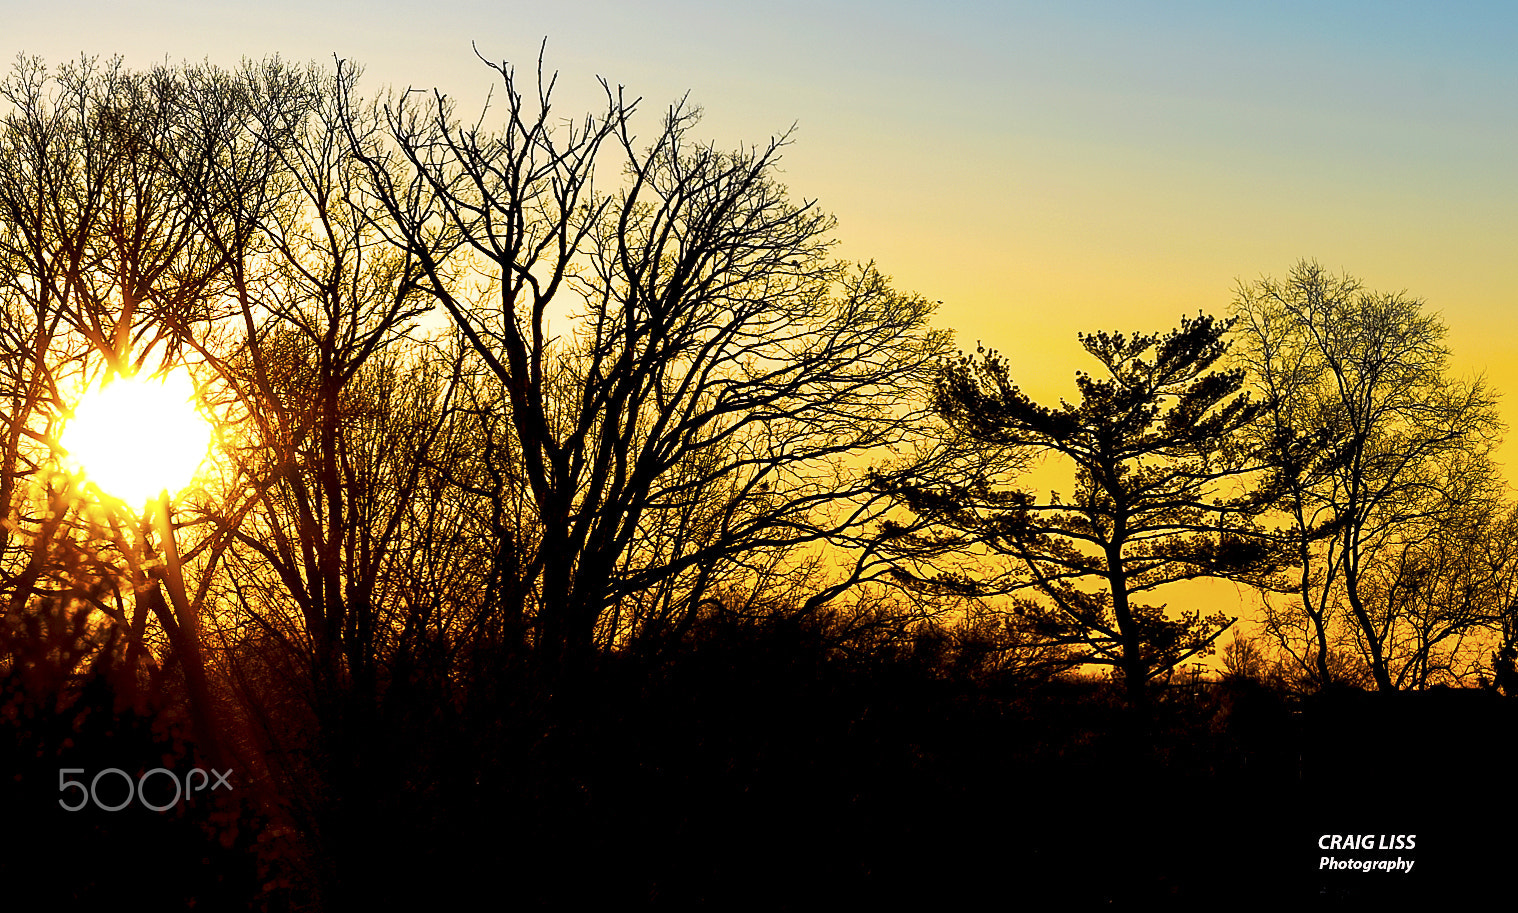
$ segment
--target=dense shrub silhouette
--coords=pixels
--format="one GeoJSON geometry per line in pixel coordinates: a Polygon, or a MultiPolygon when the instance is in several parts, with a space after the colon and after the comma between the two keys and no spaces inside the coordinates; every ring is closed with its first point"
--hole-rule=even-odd
{"type": "MultiPolygon", "coordinates": [[[[60,790],[60,770],[75,769],[68,779],[89,784],[100,771],[115,767],[136,782],[145,772],[160,767],[181,779],[200,762],[188,737],[189,723],[172,698],[179,688],[168,673],[149,674],[125,666],[123,643],[113,632],[88,634],[81,607],[45,603],[28,608],[31,624],[21,623],[24,636],[5,638],[0,695],[0,804],[5,808],[6,852],[0,855],[0,875],[10,887],[12,901],[24,898],[57,910],[147,907],[241,910],[260,908],[264,897],[280,895],[279,861],[247,782],[231,778],[232,791],[201,788],[161,813],[143,806],[142,798],[157,806],[169,805],[176,791],[162,773],[148,779],[144,791],[116,812],[104,810],[92,801],[72,813],[59,804],[78,805],[79,789],[60,790]],[[69,632],[66,638],[35,636],[40,627],[69,632]]],[[[122,776],[102,776],[93,795],[112,807],[128,800],[122,776]]]]}

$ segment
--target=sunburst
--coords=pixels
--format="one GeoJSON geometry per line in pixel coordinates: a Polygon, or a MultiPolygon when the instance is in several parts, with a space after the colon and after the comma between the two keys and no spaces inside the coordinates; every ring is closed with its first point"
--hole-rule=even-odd
{"type": "Polygon", "coordinates": [[[80,471],[105,494],[136,508],[167,493],[171,498],[189,485],[208,453],[213,429],[197,408],[195,389],[187,371],[180,367],[162,376],[117,377],[90,388],[79,399],[59,441],[69,468],[80,471]]]}

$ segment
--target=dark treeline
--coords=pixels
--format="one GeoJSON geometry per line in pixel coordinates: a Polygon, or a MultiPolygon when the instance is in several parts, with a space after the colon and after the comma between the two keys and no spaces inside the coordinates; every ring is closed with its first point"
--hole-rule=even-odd
{"type": "MultiPolygon", "coordinates": [[[[1078,403],[1036,404],[995,352],[958,355],[925,298],[895,290],[878,270],[834,258],[831,217],[777,182],[786,136],[728,152],[696,139],[697,110],[681,102],[651,121],[606,83],[602,108],[579,121],[549,113],[554,79],[497,66],[492,107],[460,115],[441,93],[359,94],[354,70],[268,62],[133,69],[89,60],[54,69],[23,58],[0,86],[8,106],[0,135],[0,502],[0,746],[8,835],[7,882],[62,907],[150,900],[205,909],[440,909],[488,898],[505,905],[802,909],[873,904],[1217,898],[1247,871],[1278,870],[1261,895],[1364,894],[1314,869],[1317,827],[1459,827],[1429,799],[1401,820],[1378,804],[1336,805],[1345,786],[1403,790],[1396,758],[1414,744],[1430,783],[1471,790],[1506,757],[1517,632],[1518,521],[1490,455],[1501,429],[1489,389],[1451,376],[1440,324],[1414,298],[1370,292],[1309,262],[1238,289],[1229,316],[1185,318],[1168,334],[1086,334],[1078,403]],[[172,506],[171,534],[67,472],[57,437],[87,384],[183,365],[217,426],[215,457],[172,506]],[[64,771],[183,772],[231,769],[233,789],[204,792],[169,809],[59,809],[64,771]],[[1261,622],[1242,631],[1226,612],[1167,609],[1163,586],[1200,577],[1233,580],[1259,594],[1261,622]],[[1073,470],[1064,492],[1029,491],[1023,473],[1039,461],[1073,470]],[[1197,662],[1221,649],[1225,673],[1199,676],[1197,662]]],[[[122,450],[161,450],[150,415],[122,450]]],[[[1436,873],[1394,888],[1431,891],[1436,873]]]]}

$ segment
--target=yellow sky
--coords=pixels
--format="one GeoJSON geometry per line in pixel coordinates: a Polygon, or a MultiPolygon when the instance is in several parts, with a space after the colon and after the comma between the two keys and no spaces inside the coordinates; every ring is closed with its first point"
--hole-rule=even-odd
{"type": "MultiPolygon", "coordinates": [[[[1512,167],[1518,136],[1518,8],[1500,4],[1114,2],[784,2],[765,4],[671,0],[545,4],[492,0],[427,5],[386,0],[266,3],[258,8],[168,0],[130,5],[67,1],[8,9],[2,48],[55,62],[81,54],[121,54],[134,66],[185,58],[234,65],[242,56],[330,60],[334,54],[366,65],[365,87],[437,86],[475,105],[492,76],[470,49],[529,68],[545,35],[548,67],[560,70],[559,110],[568,118],[593,108],[600,74],[644,97],[651,130],[661,109],[686,92],[707,111],[702,130],[721,144],[760,141],[796,122],[799,132],[782,165],[792,190],[838,215],[842,254],[875,261],[899,286],[945,302],[940,317],[970,349],[979,340],[1011,357],[1022,385],[1041,399],[1073,394],[1073,371],[1090,366],[1074,340],[1078,330],[1167,330],[1183,314],[1226,309],[1235,280],[1284,273],[1303,256],[1358,276],[1372,289],[1409,291],[1444,314],[1458,372],[1481,373],[1518,403],[1518,169],[1512,167]]],[[[1502,452],[1506,465],[1518,466],[1517,431],[1502,452]]]]}
{"type": "Polygon", "coordinates": [[[563,5],[476,1],[429,7],[394,2],[269,3],[258,8],[163,0],[142,4],[32,4],[8,11],[3,48],[59,61],[80,54],[120,54],[139,67],[168,57],[234,64],[243,56],[328,60],[335,54],[367,66],[366,87],[439,86],[472,105],[492,83],[471,49],[530,68],[545,36],[548,67],[560,70],[560,109],[567,118],[593,106],[600,74],[642,96],[649,119],[685,92],[707,111],[703,131],[721,143],[761,140],[795,122],[799,130],[783,164],[792,189],[838,215],[843,254],[873,259],[902,286],[945,301],[942,318],[969,345],[981,339],[1023,362],[1029,389],[1063,392],[1079,359],[1073,335],[1082,329],[1166,329],[1183,313],[1225,308],[1235,279],[1282,273],[1299,257],[1312,257],[1384,289],[1406,289],[1444,312],[1461,367],[1487,371],[1498,388],[1518,390],[1512,299],[1518,287],[1518,182],[1510,151],[1518,146],[1517,13],[1497,4],[1469,4],[1427,12],[1356,3],[1250,5],[1177,3],[927,3],[585,3],[563,5]]]}

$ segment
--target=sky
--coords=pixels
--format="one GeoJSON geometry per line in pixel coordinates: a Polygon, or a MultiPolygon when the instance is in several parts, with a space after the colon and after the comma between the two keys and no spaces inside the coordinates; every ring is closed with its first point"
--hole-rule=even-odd
{"type": "Polygon", "coordinates": [[[593,109],[599,75],[641,97],[650,132],[663,108],[686,94],[706,111],[701,133],[722,144],[756,142],[796,125],[783,165],[790,190],[838,216],[841,254],[875,262],[902,287],[944,302],[940,318],[969,349],[979,341],[1010,355],[1029,391],[1047,397],[1067,395],[1080,360],[1078,330],[1166,330],[1183,314],[1226,309],[1236,281],[1284,274],[1297,259],[1309,256],[1382,290],[1407,290],[1444,314],[1459,371],[1485,374],[1499,390],[1516,391],[1518,191],[1518,9],[1509,4],[1073,2],[1058,3],[782,2],[763,4],[661,0],[540,4],[490,0],[422,4],[392,0],[276,1],[252,7],[189,2],[16,4],[6,12],[1,50],[61,61],[82,54],[123,55],[130,66],[189,59],[234,65],[243,57],[358,61],[365,66],[364,88],[437,87],[475,106],[493,80],[474,52],[531,69],[543,39],[565,116],[593,109]]]}
{"type": "MultiPolygon", "coordinates": [[[[640,97],[650,133],[667,105],[686,95],[706,112],[698,132],[722,145],[759,142],[796,125],[782,165],[789,189],[837,216],[840,255],[874,262],[900,287],[943,302],[939,321],[968,349],[981,342],[1009,356],[1017,380],[1037,398],[1072,396],[1075,369],[1092,367],[1074,340],[1080,330],[1168,330],[1185,314],[1224,312],[1237,282],[1284,273],[1301,257],[1359,277],[1370,288],[1421,297],[1447,321],[1456,374],[1481,374],[1512,403],[1518,395],[1518,53],[1518,5],[1502,3],[1310,2],[874,2],[675,0],[557,4],[493,0],[435,2],[276,0],[255,7],[195,1],[11,3],[0,48],[57,63],[83,54],[124,57],[129,65],[206,60],[231,67],[244,57],[357,61],[365,67],[363,89],[436,87],[477,108],[494,76],[474,54],[531,69],[546,38],[545,66],[559,72],[558,109],[569,117],[595,109],[598,75],[640,97]]],[[[1518,466],[1516,428],[1503,461],[1518,466]]]]}

